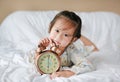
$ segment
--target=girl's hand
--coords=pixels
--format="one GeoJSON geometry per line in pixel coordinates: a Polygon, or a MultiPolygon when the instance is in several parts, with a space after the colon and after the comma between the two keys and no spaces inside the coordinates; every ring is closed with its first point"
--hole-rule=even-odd
{"type": "Polygon", "coordinates": [[[43,48],[41,49],[45,49],[50,43],[50,39],[48,38],[43,38],[40,42],[38,47],[43,48]]]}
{"type": "Polygon", "coordinates": [[[57,77],[69,77],[75,75],[75,73],[69,70],[65,70],[61,71],[55,72],[50,75],[50,78],[53,79],[57,77]]]}
{"type": "Polygon", "coordinates": [[[43,38],[40,42],[38,46],[37,52],[41,52],[42,50],[46,49],[47,46],[50,45],[51,41],[49,38],[43,38]]]}
{"type": "Polygon", "coordinates": [[[42,50],[46,49],[46,47],[50,44],[51,40],[48,38],[43,38],[38,45],[38,47],[36,51],[35,58],[38,56],[39,56],[39,54],[42,50]]]}

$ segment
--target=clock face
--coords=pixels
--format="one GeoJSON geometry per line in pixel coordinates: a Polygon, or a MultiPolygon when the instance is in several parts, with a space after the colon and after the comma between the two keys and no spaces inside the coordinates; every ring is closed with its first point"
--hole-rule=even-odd
{"type": "Polygon", "coordinates": [[[58,55],[57,57],[57,54],[51,51],[46,51],[42,53],[41,53],[37,61],[37,65],[39,70],[40,70],[40,72],[48,74],[51,73],[55,72],[59,69],[60,65],[60,59],[58,55]]]}

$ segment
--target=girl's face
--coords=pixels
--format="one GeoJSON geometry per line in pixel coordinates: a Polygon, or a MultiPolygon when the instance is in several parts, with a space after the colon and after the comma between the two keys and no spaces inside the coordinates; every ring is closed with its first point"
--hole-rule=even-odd
{"type": "Polygon", "coordinates": [[[57,20],[53,26],[50,32],[50,39],[52,39],[55,43],[57,45],[60,47],[65,48],[70,42],[74,41],[75,38],[73,38],[74,33],[76,29],[75,25],[72,24],[71,21],[65,18],[61,18],[57,20]]]}

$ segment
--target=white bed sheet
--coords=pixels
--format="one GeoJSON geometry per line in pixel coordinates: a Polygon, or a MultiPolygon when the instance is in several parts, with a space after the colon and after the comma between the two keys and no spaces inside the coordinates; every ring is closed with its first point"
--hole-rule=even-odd
{"type": "Polygon", "coordinates": [[[38,43],[40,39],[41,38],[48,35],[48,29],[49,23],[58,11],[19,11],[13,13],[7,17],[6,18],[2,23],[0,29],[0,82],[120,82],[120,32],[119,34],[120,28],[120,16],[114,13],[108,12],[77,12],[78,15],[82,17],[83,23],[82,34],[87,37],[96,44],[100,50],[101,51],[92,53],[88,58],[96,67],[95,71],[82,74],[73,76],[69,78],[64,78],[62,77],[51,80],[48,75],[43,75],[41,76],[37,71],[32,61],[31,63],[29,59],[31,50],[36,48],[38,43]]]}

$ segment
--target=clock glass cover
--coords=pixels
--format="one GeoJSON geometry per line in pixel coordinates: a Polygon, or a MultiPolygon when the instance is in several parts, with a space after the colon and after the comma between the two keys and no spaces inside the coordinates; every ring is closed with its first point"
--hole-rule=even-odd
{"type": "Polygon", "coordinates": [[[59,71],[60,65],[60,58],[55,52],[49,51],[45,51],[41,53],[37,61],[37,65],[40,72],[42,73],[49,74],[57,71],[58,69],[59,71]]]}

